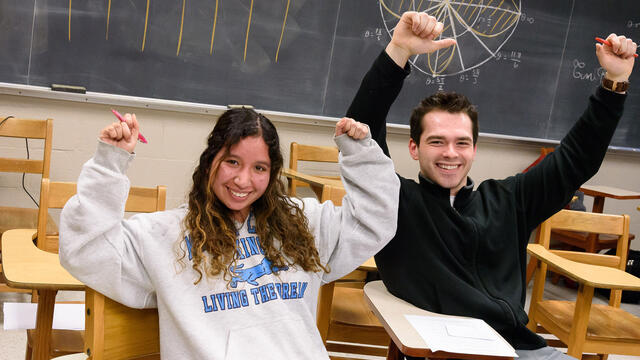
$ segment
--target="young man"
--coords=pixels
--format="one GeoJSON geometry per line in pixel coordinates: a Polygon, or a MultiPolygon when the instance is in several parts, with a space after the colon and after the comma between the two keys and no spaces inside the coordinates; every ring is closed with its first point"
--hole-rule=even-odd
{"type": "MultiPolygon", "coordinates": [[[[526,294],[525,275],[526,247],[530,234],[542,221],[561,209],[570,199],[575,190],[597,172],[622,112],[625,95],[600,86],[590,98],[588,108],[555,151],[529,172],[504,179],[483,181],[474,191],[474,183],[467,175],[475,156],[478,130],[476,110],[464,96],[453,94],[436,94],[425,99],[413,112],[410,125],[409,153],[420,164],[419,182],[401,177],[398,224],[395,237],[375,258],[384,283],[391,293],[421,308],[442,313],[482,318],[501,334],[517,351],[521,359],[542,359],[571,358],[548,347],[543,339],[526,328],[528,318],[523,308],[526,294]]],[[[391,105],[397,96],[410,69],[406,62],[410,55],[428,53],[455,43],[452,39],[434,41],[441,33],[443,25],[424,13],[410,12],[403,14],[385,51],[376,60],[364,79],[346,115],[370,126],[373,137],[387,153],[385,119],[391,105]]],[[[612,46],[596,45],[596,54],[602,67],[607,71],[605,77],[618,83],[627,81],[632,71],[636,46],[631,40],[612,34],[608,38],[612,46]]]]}

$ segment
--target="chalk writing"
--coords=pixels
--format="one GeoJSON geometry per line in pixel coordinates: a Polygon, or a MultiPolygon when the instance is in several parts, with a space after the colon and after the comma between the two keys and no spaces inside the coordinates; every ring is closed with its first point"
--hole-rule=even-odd
{"type": "Polygon", "coordinates": [[[379,41],[380,40],[383,38],[383,29],[381,28],[377,28],[370,30],[366,30],[363,37],[366,39],[374,39],[379,41]]]}
{"type": "Polygon", "coordinates": [[[596,81],[600,81],[605,74],[605,70],[601,67],[594,68],[590,70],[586,68],[586,63],[578,59],[574,59],[572,63],[572,77],[575,79],[593,82],[596,81]]]}

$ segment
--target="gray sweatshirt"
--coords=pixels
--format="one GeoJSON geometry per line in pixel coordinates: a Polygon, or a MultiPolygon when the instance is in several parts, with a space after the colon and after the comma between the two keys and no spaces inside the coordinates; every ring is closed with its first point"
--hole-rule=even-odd
{"type": "Polygon", "coordinates": [[[329,265],[331,272],[306,272],[296,266],[285,267],[274,273],[260,246],[252,214],[239,227],[237,241],[238,262],[230,282],[218,277],[206,278],[194,285],[198,274],[191,268],[189,236],[182,231],[182,222],[187,210],[185,205],[176,209],[148,214],[139,214],[124,220],[124,206],[130,184],[125,172],[134,156],[119,148],[99,142],[95,156],[84,165],[78,180],[78,193],[66,205],[61,214],[60,237],[60,259],[63,266],[75,277],[90,287],[121,303],[134,308],[159,308],[161,355],[163,359],[329,359],[315,324],[318,290],[321,285],[339,278],[351,271],[382,248],[395,235],[398,209],[399,183],[392,163],[370,137],[356,141],[343,134],[335,139],[340,149],[340,163],[342,179],[347,193],[340,208],[330,202],[320,203],[314,198],[292,199],[302,206],[322,262],[329,265]],[[182,267],[177,260],[177,247],[187,250],[182,267]]]}

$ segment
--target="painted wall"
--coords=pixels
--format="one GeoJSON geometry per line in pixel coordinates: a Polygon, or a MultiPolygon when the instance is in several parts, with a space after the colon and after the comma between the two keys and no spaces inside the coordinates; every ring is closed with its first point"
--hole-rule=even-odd
{"type": "MultiPolygon", "coordinates": [[[[154,186],[161,183],[169,188],[167,206],[171,208],[183,203],[191,184],[191,175],[215,120],[214,116],[180,112],[118,107],[121,112],[135,112],[141,122],[143,133],[149,140],[149,145],[139,145],[136,150],[137,157],[128,173],[132,184],[138,186],[154,186]]],[[[98,132],[104,126],[114,120],[109,105],[81,103],[10,95],[0,95],[0,116],[4,117],[10,115],[22,118],[54,118],[51,178],[56,181],[75,181],[84,162],[90,158],[95,150],[98,132]]],[[[520,171],[538,157],[540,144],[481,138],[475,162],[470,174],[477,183],[488,178],[502,178],[520,171]]],[[[597,175],[587,183],[612,186],[640,192],[640,155],[625,153],[609,153],[597,175]]],[[[292,123],[278,116],[269,116],[275,123],[280,134],[286,164],[288,164],[289,142],[294,142],[322,145],[332,145],[333,127],[325,125],[301,124],[292,123]]],[[[417,178],[418,165],[409,156],[407,149],[408,130],[393,130],[388,139],[390,150],[398,173],[406,177],[417,178]]],[[[0,206],[36,207],[21,188],[22,174],[0,173],[0,206]]],[[[640,236],[640,211],[636,210],[640,201],[606,199],[604,212],[631,214],[631,232],[640,236]]],[[[21,156],[25,155],[25,140],[0,138],[0,157],[21,156]]],[[[40,176],[26,175],[26,188],[38,199],[40,176]]],[[[31,140],[28,147],[33,158],[41,157],[42,142],[31,140]]],[[[329,173],[337,169],[327,166],[303,169],[329,173]]],[[[635,240],[630,247],[640,250],[640,240],[635,240]]],[[[587,208],[591,207],[591,199],[586,197],[587,208]]]]}

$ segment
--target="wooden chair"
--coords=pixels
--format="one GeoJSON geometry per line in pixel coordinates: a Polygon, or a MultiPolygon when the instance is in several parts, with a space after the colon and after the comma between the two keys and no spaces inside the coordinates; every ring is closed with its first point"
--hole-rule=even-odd
{"type": "MultiPolygon", "coordinates": [[[[390,339],[380,322],[369,308],[365,301],[363,289],[367,275],[367,271],[361,270],[356,270],[340,279],[322,286],[319,291],[317,314],[317,326],[328,351],[352,354],[386,356],[390,339]]],[[[325,185],[322,192],[321,201],[329,200],[340,206],[345,193],[344,189],[325,185]]]]}
{"type": "Polygon", "coordinates": [[[131,359],[144,360],[160,359],[159,322],[157,309],[133,309],[114,301],[93,289],[87,288],[85,298],[86,310],[84,352],[91,360],[127,360],[131,359]]]}
{"type": "MultiPolygon", "coordinates": [[[[533,290],[529,312],[529,329],[540,332],[547,331],[555,335],[560,340],[549,344],[568,347],[568,355],[581,359],[582,353],[640,355],[640,318],[626,312],[620,308],[622,290],[640,290],[640,279],[625,272],[627,256],[629,221],[629,215],[611,215],[578,211],[562,210],[545,221],[540,225],[541,235],[539,244],[529,244],[527,249],[529,254],[539,260],[535,273],[533,290]],[[615,256],[560,250],[548,250],[552,229],[557,229],[613,235],[618,239],[615,256]],[[543,300],[543,296],[546,274],[548,268],[578,282],[579,286],[576,301],[543,300]],[[612,289],[608,305],[592,304],[594,287],[612,289]]],[[[601,359],[607,355],[599,355],[601,359]]]]}
{"type": "MultiPolygon", "coordinates": [[[[165,210],[166,204],[166,186],[158,186],[154,188],[131,187],[127,201],[125,205],[125,211],[130,212],[152,212],[165,210]]],[[[55,208],[61,209],[67,201],[76,193],[76,184],[68,182],[51,182],[46,178],[42,180],[40,203],[40,214],[43,216],[47,213],[48,209],[55,208]]],[[[51,343],[50,356],[56,356],[83,351],[83,339],[84,333],[79,331],[65,330],[51,330],[51,343]]],[[[27,346],[26,359],[30,360],[32,351],[32,344],[34,343],[38,329],[27,330],[27,346]]],[[[57,235],[53,237],[47,236],[45,241],[38,241],[38,248],[45,250],[51,250],[51,244],[57,244],[57,235]]],[[[39,218],[39,224],[38,234],[41,230],[46,225],[46,218],[39,218]]]]}
{"type": "MultiPolygon", "coordinates": [[[[551,239],[555,244],[560,243],[560,249],[569,250],[573,247],[582,249],[587,252],[595,253],[605,249],[615,248],[617,245],[617,238],[609,234],[591,234],[587,232],[580,232],[558,229],[554,229],[551,233],[551,239]]],[[[556,149],[552,147],[541,147],[539,156],[536,160],[523,170],[523,174],[528,171],[540,162],[549,154],[556,149]]],[[[526,275],[526,282],[529,283],[537,265],[537,259],[531,258],[527,266],[526,275]]],[[[540,230],[539,226],[536,230],[536,235],[534,243],[539,243],[540,230]]],[[[553,278],[553,284],[558,283],[559,277],[556,273],[553,278]]],[[[629,234],[629,242],[635,238],[635,234],[629,234]]],[[[569,210],[569,205],[565,208],[569,210]]]]}
{"type": "MultiPolygon", "coordinates": [[[[298,170],[298,161],[309,161],[329,163],[338,163],[338,151],[337,147],[306,145],[292,142],[290,146],[290,157],[289,168],[296,171],[298,170]]],[[[288,192],[290,196],[296,196],[298,187],[309,185],[296,179],[290,179],[289,184],[288,192]]],[[[340,176],[322,176],[314,175],[323,178],[327,178],[340,180],[340,176]]],[[[322,194],[315,193],[320,199],[322,194]]]]}
{"type": "MultiPolygon", "coordinates": [[[[40,174],[44,179],[49,177],[52,142],[52,137],[53,119],[39,120],[8,118],[0,124],[0,137],[6,137],[44,140],[43,154],[42,159],[12,158],[8,158],[0,157],[0,172],[40,174]]],[[[7,230],[18,228],[35,228],[37,224],[38,210],[33,208],[25,208],[5,206],[0,206],[0,236],[7,230]]],[[[0,292],[28,292],[8,287],[3,281],[3,277],[0,275],[0,292]]],[[[57,231],[55,224],[51,221],[47,230],[52,233],[57,231]]],[[[2,266],[0,262],[0,273],[2,272],[2,266]]]]}

